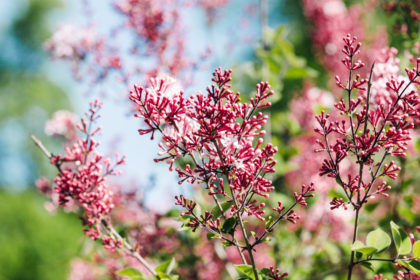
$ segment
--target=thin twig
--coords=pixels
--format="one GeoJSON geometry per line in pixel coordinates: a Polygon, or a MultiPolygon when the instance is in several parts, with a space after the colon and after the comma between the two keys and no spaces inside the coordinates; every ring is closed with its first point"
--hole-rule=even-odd
{"type": "MultiPolygon", "coordinates": [[[[259,278],[256,265],[254,260],[253,253],[253,248],[250,243],[248,237],[244,224],[242,220],[241,213],[238,211],[236,212],[239,223],[240,228],[242,232],[244,240],[246,245],[246,249],[248,252],[250,258],[251,264],[254,274],[255,280],[259,280],[259,278]]],[[[233,189],[231,189],[233,199],[235,204],[235,208],[238,209],[238,205],[235,194],[233,189]]]]}
{"type": "Polygon", "coordinates": [[[255,240],[256,241],[252,244],[252,248],[253,247],[262,242],[263,238],[267,235],[267,232],[272,232],[275,226],[295,207],[298,203],[295,201],[287,210],[283,212],[269,228],[265,230],[263,234],[255,240]]]}
{"type": "Polygon", "coordinates": [[[160,279],[160,278],[151,265],[140,255],[138,251],[134,249],[132,245],[125,240],[127,239],[122,238],[119,234],[112,226],[112,225],[103,219],[101,219],[101,223],[108,233],[108,234],[112,234],[114,236],[120,241],[122,242],[123,246],[129,254],[138,260],[152,275],[158,279],[160,279]]]}
{"type": "Polygon", "coordinates": [[[42,143],[42,142],[33,135],[31,135],[31,137],[34,142],[48,158],[51,159],[52,155],[48,150],[42,143]]]}

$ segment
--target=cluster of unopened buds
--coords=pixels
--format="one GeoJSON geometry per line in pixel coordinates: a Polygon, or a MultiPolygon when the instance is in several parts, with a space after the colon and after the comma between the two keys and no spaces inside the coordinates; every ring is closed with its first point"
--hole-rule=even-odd
{"type": "Polygon", "coordinates": [[[284,278],[288,276],[288,273],[281,273],[279,269],[274,269],[271,265],[270,270],[267,275],[268,276],[273,279],[275,280],[279,280],[284,278]]]}
{"type": "Polygon", "coordinates": [[[57,176],[54,180],[55,184],[54,190],[58,195],[58,204],[64,206],[70,204],[80,206],[83,214],[81,218],[85,227],[84,232],[93,240],[100,238],[105,248],[112,250],[117,247],[121,247],[121,240],[108,232],[106,217],[110,212],[114,206],[113,199],[113,195],[106,177],[119,175],[121,173],[116,168],[125,162],[124,157],[117,158],[113,164],[109,158],[104,158],[101,154],[96,151],[99,144],[94,138],[100,131],[100,127],[94,128],[94,123],[99,117],[98,112],[103,104],[97,100],[90,103],[90,108],[86,115],[86,119],[81,118],[81,122],[77,127],[84,136],[83,138],[74,138],[72,142],[66,144],[64,155],[59,154],[55,155],[51,154],[40,142],[37,142],[49,158],[51,163],[57,168],[58,172],[57,176]]]}
{"type": "Polygon", "coordinates": [[[285,209],[279,201],[279,207],[272,209],[280,214],[276,220],[266,221],[265,199],[274,188],[271,181],[266,178],[267,174],[273,173],[276,162],[273,158],[278,149],[271,144],[263,145],[264,126],[268,117],[258,110],[271,106],[267,100],[273,93],[266,81],[256,85],[256,95],[250,99],[250,103],[240,103],[239,94],[230,90],[231,71],[218,68],[213,75],[213,85],[208,86],[205,94],[200,92],[187,98],[174,78],[162,76],[151,80],[149,87],[135,86],[129,98],[135,103],[136,117],[143,118],[145,127],[138,130],[140,134],[151,134],[152,139],[157,131],[163,138],[159,145],[161,152],[155,162],[166,161],[172,171],[174,163],[182,157],[190,162],[184,166],[176,168],[181,183],[185,182],[202,184],[215,202],[215,208],[202,214],[196,211],[196,202],[182,196],[176,197],[176,203],[187,210],[181,214],[188,218],[186,225],[194,230],[201,227],[218,238],[222,239],[230,246],[236,246],[241,250],[247,250],[253,263],[252,251],[255,246],[263,241],[267,233],[271,232],[280,220],[284,219],[294,223],[299,218],[292,209],[298,204],[306,206],[306,199],[313,196],[314,185],[303,186],[300,192],[295,193],[295,204],[285,209]],[[243,223],[244,214],[266,222],[266,231],[259,236],[255,235],[253,243],[243,223]],[[238,245],[235,233],[239,226],[245,245],[238,245]]]}
{"type": "Polygon", "coordinates": [[[171,5],[171,1],[163,0],[125,0],[115,3],[115,8],[120,12],[126,16],[126,25],[134,29],[139,36],[143,37],[151,43],[155,43],[159,40],[163,40],[171,30],[171,25],[175,23],[171,21],[176,20],[178,16],[176,12],[166,10],[165,8],[171,5]]]}
{"type": "Polygon", "coordinates": [[[418,84],[420,58],[412,70],[406,69],[407,78],[395,77],[386,82],[386,88],[375,87],[375,80],[373,76],[374,66],[373,64],[368,78],[362,79],[358,74],[354,76],[354,71],[363,67],[363,62],[355,61],[355,57],[360,51],[361,43],[357,43],[357,39],[348,35],[344,40],[343,52],[345,56],[343,62],[349,74],[349,80],[344,83],[337,75],[336,84],[346,92],[347,101],[341,99],[334,105],[341,117],[335,120],[331,120],[329,115],[323,112],[316,118],[320,127],[314,130],[321,136],[317,143],[319,147],[318,152],[326,152],[327,156],[320,169],[320,175],[334,177],[345,193],[346,199],[340,198],[334,198],[330,205],[332,209],[342,206],[346,208],[346,204],[350,204],[356,209],[361,207],[371,197],[376,194],[388,196],[386,192],[391,188],[381,178],[386,176],[395,180],[400,169],[393,161],[386,163],[389,156],[404,156],[408,143],[411,139],[410,132],[414,126],[413,119],[419,117],[418,105],[419,101],[415,84],[418,84]],[[350,155],[355,157],[353,164],[349,163],[350,155]],[[357,91],[358,97],[354,99],[353,94],[357,91]],[[343,162],[347,169],[340,168],[343,162]]]}

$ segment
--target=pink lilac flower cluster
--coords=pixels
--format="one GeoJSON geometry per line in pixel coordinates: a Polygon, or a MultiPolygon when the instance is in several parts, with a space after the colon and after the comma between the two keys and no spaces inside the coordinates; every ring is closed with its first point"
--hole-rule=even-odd
{"type": "Polygon", "coordinates": [[[275,280],[279,280],[284,278],[288,276],[288,273],[281,273],[279,269],[273,269],[275,268],[271,266],[270,268],[270,272],[268,272],[267,277],[268,275],[271,279],[275,280]]]}
{"type": "Polygon", "coordinates": [[[51,38],[45,42],[44,46],[51,54],[55,58],[59,58],[77,61],[81,60],[89,53],[91,48],[97,44],[97,39],[93,27],[89,27],[85,28],[76,26],[71,24],[65,24],[58,28],[51,38]]]}
{"type": "Polygon", "coordinates": [[[81,258],[76,258],[71,261],[69,277],[66,279],[71,280],[100,280],[104,279],[115,280],[119,280],[124,279],[116,273],[126,267],[130,267],[138,270],[144,275],[150,275],[150,273],[133,257],[128,254],[123,253],[119,254],[115,252],[111,254],[107,252],[94,252],[94,247],[90,251],[84,250],[88,255],[81,258]]]}
{"type": "Polygon", "coordinates": [[[139,70],[148,78],[157,76],[160,72],[166,72],[173,76],[180,78],[182,77],[185,82],[190,83],[192,73],[188,71],[196,68],[199,63],[186,54],[184,17],[180,14],[180,7],[196,6],[203,7],[206,11],[214,13],[218,8],[222,6],[222,3],[213,3],[213,5],[205,5],[206,1],[191,1],[193,2],[178,0],[120,0],[114,5],[117,11],[124,15],[126,24],[130,29],[134,31],[138,40],[131,48],[131,53],[148,58],[148,61],[152,57],[155,62],[154,66],[139,70]]]}
{"type": "Polygon", "coordinates": [[[207,21],[210,22],[214,21],[218,10],[219,10],[229,2],[229,0],[196,0],[198,5],[199,5],[203,8],[206,13],[207,17],[207,21]]]}
{"type": "MultiPolygon", "coordinates": [[[[396,280],[420,280],[420,276],[408,270],[399,270],[397,273],[397,275],[395,275],[392,277],[396,280]]],[[[378,280],[382,280],[382,278],[378,278],[378,280]]]]}
{"type": "Polygon", "coordinates": [[[44,46],[53,58],[65,60],[70,62],[72,66],[72,70],[75,78],[80,79],[86,74],[82,73],[82,62],[85,62],[87,71],[92,78],[93,82],[106,77],[110,71],[115,70],[119,71],[122,67],[119,55],[105,45],[105,39],[98,36],[93,25],[87,27],[72,25],[74,24],[65,24],[60,27],[57,30],[50,39],[45,42],[44,46]]]}
{"type": "Polygon", "coordinates": [[[214,242],[208,242],[204,234],[200,238],[205,242],[200,242],[195,246],[192,253],[199,257],[200,261],[196,262],[193,268],[189,267],[184,268],[181,273],[182,274],[181,278],[190,280],[197,279],[202,279],[217,280],[222,278],[226,270],[226,264],[230,262],[224,254],[224,259],[220,258],[223,256],[219,253],[224,251],[216,247],[221,245],[214,242]]]}
{"type": "Polygon", "coordinates": [[[224,6],[228,3],[228,0],[194,0],[190,1],[168,0],[121,0],[115,4],[116,9],[121,13],[126,16],[126,25],[134,29],[136,34],[152,43],[157,43],[161,41],[160,46],[164,48],[166,43],[176,30],[176,26],[180,20],[179,10],[180,5],[191,6],[195,5],[203,8],[207,15],[208,20],[212,21],[218,9],[224,6]]]}
{"type": "MultiPolygon", "coordinates": [[[[294,145],[299,147],[299,154],[291,160],[298,166],[306,165],[303,170],[289,172],[286,177],[292,185],[298,184],[297,178],[308,178],[315,183],[322,197],[311,208],[310,220],[306,220],[304,213],[301,219],[305,221],[301,223],[306,229],[315,230],[323,223],[318,223],[316,217],[322,218],[324,222],[331,221],[333,227],[330,238],[341,241],[349,239],[352,229],[346,222],[352,215],[343,211],[328,211],[325,203],[328,195],[328,190],[335,185],[335,179],[320,178],[317,170],[316,161],[323,161],[322,154],[312,154],[313,149],[311,144],[316,140],[310,133],[306,132],[293,140],[294,145]],[[309,162],[305,159],[309,156],[320,159],[309,162]],[[296,176],[297,172],[307,174],[304,176],[296,176]],[[346,217],[345,220],[339,217],[346,217]]],[[[313,41],[316,48],[320,50],[322,61],[327,69],[346,75],[347,69],[340,66],[338,58],[341,39],[336,34],[335,29],[345,28],[357,30],[360,26],[360,21],[346,21],[350,14],[360,18],[366,15],[369,9],[363,10],[356,6],[347,9],[341,1],[305,1],[306,16],[318,27],[313,29],[313,41]],[[330,9],[334,6],[338,7],[334,12],[330,9]],[[333,18],[334,13],[342,16],[333,18]],[[337,70],[339,65],[344,71],[337,70]],[[335,47],[330,49],[331,45],[335,47]]],[[[397,50],[393,48],[383,47],[386,40],[386,34],[375,35],[370,43],[370,51],[360,54],[363,59],[369,61],[376,61],[372,76],[371,99],[371,106],[378,106],[382,103],[386,102],[393,93],[385,83],[392,79],[409,81],[400,73],[399,60],[396,56],[397,50]],[[378,37],[383,37],[382,42],[378,37]]],[[[320,90],[311,89],[304,90],[304,96],[292,103],[292,113],[305,131],[312,123],[309,119],[312,114],[312,108],[314,103],[330,109],[332,104],[323,99],[332,95],[325,92],[320,99],[320,90]]],[[[348,158],[344,158],[340,163],[341,172],[346,175],[357,173],[357,166],[348,158]]],[[[334,110],[330,114],[330,119],[337,119],[339,112],[334,110]]],[[[413,151],[412,144],[413,140],[408,142],[408,150],[413,151]]],[[[414,124],[418,123],[419,119],[414,117],[414,124]]],[[[330,135],[331,141],[335,139],[336,135],[330,135]]],[[[412,64],[416,64],[416,59],[411,59],[412,64]]],[[[359,68],[364,74],[363,68],[359,68]]]]}
{"type": "MultiPolygon", "coordinates": [[[[390,48],[386,47],[386,48],[381,49],[375,57],[375,67],[373,71],[372,79],[374,82],[371,89],[372,103],[376,106],[381,106],[386,105],[387,101],[393,93],[392,89],[388,87],[387,82],[393,79],[397,80],[404,81],[405,84],[409,83],[409,78],[401,74],[399,70],[399,65],[400,61],[397,57],[398,51],[394,48],[390,48]]],[[[409,58],[411,64],[416,65],[417,61],[412,55],[409,58]]],[[[420,120],[419,118],[414,118],[413,120],[416,127],[418,127],[420,120]]],[[[409,86],[408,90],[415,90],[415,84],[409,86]]],[[[419,105],[415,108],[419,111],[419,105]]],[[[409,151],[413,152],[414,148],[409,151]]]]}
{"type": "Polygon", "coordinates": [[[387,191],[391,188],[380,178],[385,177],[396,179],[399,169],[393,161],[387,162],[388,156],[404,156],[413,126],[413,118],[419,117],[419,111],[415,108],[419,103],[417,91],[413,84],[418,84],[420,58],[413,70],[405,69],[408,78],[406,80],[399,77],[392,76],[385,82],[387,94],[381,94],[382,98],[373,98],[375,87],[373,77],[374,65],[368,79],[361,78],[359,74],[354,74],[355,70],[365,67],[363,63],[354,59],[359,52],[361,44],[356,42],[356,38],[349,35],[344,38],[343,52],[346,56],[342,61],[348,72],[348,80],[344,83],[337,75],[336,80],[337,86],[345,90],[347,97],[347,102],[341,99],[335,104],[335,108],[343,116],[338,120],[331,120],[329,115],[323,112],[316,117],[319,125],[315,130],[322,138],[316,142],[319,146],[318,152],[325,151],[328,157],[323,161],[320,171],[320,175],[334,178],[343,189],[346,199],[336,197],[331,202],[331,209],[342,207],[347,208],[346,204],[351,204],[355,209],[359,209],[371,197],[377,194],[388,196],[387,191]],[[359,172],[345,174],[340,164],[350,155],[354,156],[356,164],[359,165],[359,172]],[[355,91],[358,96],[356,100],[352,97],[355,91]],[[380,100],[379,104],[373,100],[380,100]]]}
{"type": "Polygon", "coordinates": [[[70,264],[70,272],[67,278],[69,280],[96,280],[97,278],[95,274],[96,274],[97,268],[94,267],[89,263],[81,259],[73,259],[70,264]]]}
{"type": "Polygon", "coordinates": [[[131,239],[135,242],[135,246],[138,251],[148,256],[155,254],[157,252],[163,252],[174,253],[180,242],[175,237],[175,232],[169,230],[170,228],[174,228],[179,224],[172,219],[151,210],[147,209],[139,199],[139,192],[135,191],[122,190],[121,188],[114,190],[114,207],[110,215],[112,221],[120,226],[125,228],[131,239]]]}
{"type": "Polygon", "coordinates": [[[70,203],[74,203],[80,206],[83,210],[83,215],[82,219],[85,233],[92,239],[102,238],[103,243],[106,248],[112,249],[121,245],[119,240],[105,234],[102,235],[101,226],[101,221],[111,210],[114,206],[113,199],[113,194],[109,187],[107,180],[108,176],[118,175],[120,172],[115,168],[124,163],[124,157],[119,158],[112,164],[110,158],[104,158],[97,150],[99,143],[93,137],[100,131],[100,127],[94,128],[93,125],[99,116],[98,112],[102,105],[98,100],[90,103],[90,108],[86,115],[86,119],[81,118],[81,124],[77,126],[85,137],[77,140],[65,147],[65,154],[51,155],[50,160],[51,164],[55,165],[59,171],[55,181],[55,192],[58,193],[58,204],[65,206],[70,203]]]}
{"type": "Polygon", "coordinates": [[[61,136],[65,137],[69,141],[74,141],[77,136],[77,130],[76,125],[78,118],[74,113],[65,110],[61,110],[54,113],[53,118],[47,121],[45,125],[45,133],[50,136],[61,136]]]}
{"type": "Polygon", "coordinates": [[[317,1],[309,0],[303,0],[304,13],[313,26],[311,33],[314,47],[318,50],[322,63],[331,73],[337,73],[342,76],[345,72],[340,65],[340,60],[341,38],[342,34],[358,34],[361,39],[365,38],[370,47],[366,52],[362,54],[362,59],[368,63],[372,63],[377,49],[381,49],[387,45],[387,35],[384,28],[377,30],[374,34],[370,34],[366,37],[364,33],[368,29],[364,27],[365,20],[375,5],[375,1],[369,1],[369,4],[364,5],[360,4],[355,4],[347,8],[343,0],[321,0],[317,1]]]}
{"type": "Polygon", "coordinates": [[[192,83],[194,72],[205,64],[205,59],[199,58],[199,53],[195,56],[186,55],[185,37],[186,32],[183,17],[179,12],[181,7],[190,8],[191,6],[203,8],[208,13],[208,17],[213,17],[218,9],[227,3],[227,0],[211,1],[198,0],[194,1],[172,0],[119,0],[112,3],[113,11],[123,15],[122,21],[108,30],[100,30],[95,26],[101,26],[88,11],[86,17],[89,21],[86,26],[79,26],[68,24],[59,27],[52,37],[45,42],[45,48],[53,58],[69,61],[75,78],[89,82],[95,85],[105,80],[114,79],[127,85],[132,80],[133,76],[154,77],[160,73],[165,72],[182,79],[187,83],[192,83]],[[123,46],[115,44],[120,36],[131,36],[133,40],[124,40],[129,43],[123,46]],[[120,28],[124,24],[127,28],[120,28]],[[134,31],[135,36],[129,33],[134,31]],[[126,59],[129,55],[130,59],[126,59]]]}
{"type": "MultiPolygon", "coordinates": [[[[292,187],[301,184],[306,180],[313,182],[317,188],[317,200],[308,208],[300,213],[301,217],[301,221],[296,229],[301,228],[314,233],[313,237],[320,238],[326,238],[340,242],[349,240],[351,238],[352,228],[348,222],[352,217],[351,213],[342,210],[334,211],[330,211],[329,198],[329,194],[336,184],[335,180],[331,178],[323,178],[319,176],[319,163],[324,159],[322,153],[314,153],[313,143],[316,141],[317,137],[313,132],[313,127],[317,125],[315,117],[317,111],[321,108],[331,109],[334,108],[334,98],[332,93],[315,87],[309,82],[304,85],[302,95],[291,102],[291,117],[298,122],[302,132],[291,140],[290,145],[298,149],[298,153],[290,161],[293,167],[293,169],[285,174],[287,185],[292,187]],[[313,159],[308,162],[308,158],[313,159]]],[[[351,164],[347,162],[347,167],[351,164]]],[[[340,115],[336,114],[333,118],[340,115]]]]}
{"type": "MultiPolygon", "coordinates": [[[[125,232],[130,241],[131,249],[127,248],[127,244],[122,244],[123,249],[129,249],[116,251],[112,250],[108,250],[104,252],[98,252],[92,247],[88,254],[94,254],[84,260],[78,259],[74,262],[71,273],[75,278],[81,274],[77,270],[85,267],[89,268],[92,273],[89,279],[99,280],[104,278],[118,280],[122,278],[116,273],[123,268],[130,267],[137,269],[145,276],[153,276],[150,272],[138,259],[134,254],[134,252],[146,257],[154,259],[159,258],[163,254],[168,254],[175,255],[180,244],[179,240],[175,237],[177,233],[174,229],[178,223],[170,218],[164,216],[150,210],[146,209],[139,199],[138,191],[124,190],[120,185],[112,185],[113,196],[113,207],[107,218],[108,223],[118,224],[120,230],[125,232]]],[[[121,238],[122,241],[127,240],[121,238]]]]}
{"type": "Polygon", "coordinates": [[[124,0],[116,3],[115,6],[117,10],[126,16],[126,25],[135,30],[138,35],[155,44],[159,40],[163,40],[168,36],[171,31],[171,27],[176,21],[178,16],[177,12],[173,12],[165,9],[170,5],[172,1],[164,0],[152,1],[154,0],[124,0]]]}
{"type": "MultiPolygon", "coordinates": [[[[176,272],[182,279],[189,280],[198,279],[215,280],[222,279],[224,274],[232,268],[232,263],[240,262],[240,257],[237,251],[231,247],[224,252],[220,243],[208,241],[203,231],[191,247],[190,241],[180,243],[179,232],[174,229],[179,226],[179,222],[144,207],[141,196],[138,191],[124,190],[117,186],[114,190],[114,207],[110,215],[111,220],[126,232],[134,243],[136,250],[149,259],[157,259],[163,256],[172,255],[177,261],[187,258],[196,259],[184,266],[179,262],[176,272]]],[[[97,280],[107,277],[117,280],[121,278],[115,272],[128,266],[136,268],[145,275],[149,275],[148,271],[131,256],[122,252],[116,253],[104,252],[104,254],[94,253],[93,257],[86,258],[85,260],[77,259],[72,262],[70,279],[76,279],[85,275],[86,279],[97,280]],[[89,269],[91,273],[80,274],[89,269]]],[[[261,255],[261,250],[255,261],[259,265],[263,266],[274,262],[268,257],[269,251],[261,255]]],[[[264,248],[268,249],[269,245],[265,244],[264,248]]]]}
{"type": "Polygon", "coordinates": [[[152,139],[157,131],[163,138],[159,145],[161,152],[155,162],[166,161],[171,171],[177,159],[186,158],[191,162],[184,167],[175,168],[181,183],[185,182],[202,184],[213,199],[220,213],[207,211],[199,213],[197,203],[182,196],[176,196],[176,204],[186,209],[180,214],[188,217],[187,226],[193,229],[203,228],[226,243],[248,251],[253,265],[254,261],[252,254],[253,247],[263,242],[266,235],[271,232],[281,219],[295,223],[299,216],[291,209],[298,204],[306,206],[306,199],[313,196],[313,184],[303,185],[299,192],[294,193],[295,203],[287,209],[280,201],[277,208],[272,209],[279,214],[275,221],[266,224],[266,230],[259,236],[255,236],[252,245],[243,222],[244,216],[253,216],[264,222],[266,212],[264,199],[268,197],[273,188],[271,181],[264,177],[274,171],[275,160],[273,158],[278,149],[271,144],[264,145],[261,136],[265,134],[263,127],[268,117],[257,111],[271,105],[266,99],[273,94],[267,82],[257,84],[255,97],[251,98],[249,103],[240,103],[239,94],[230,90],[231,71],[218,68],[213,74],[213,85],[207,87],[206,93],[199,92],[187,98],[171,77],[160,77],[151,80],[148,87],[135,86],[129,99],[135,104],[136,116],[143,119],[145,127],[138,130],[141,135],[150,134],[152,139]],[[241,230],[241,235],[245,242],[245,246],[239,245],[236,240],[235,233],[238,226],[241,230]],[[222,205],[229,206],[222,209],[222,205]],[[225,225],[233,222],[229,227],[225,225]]]}

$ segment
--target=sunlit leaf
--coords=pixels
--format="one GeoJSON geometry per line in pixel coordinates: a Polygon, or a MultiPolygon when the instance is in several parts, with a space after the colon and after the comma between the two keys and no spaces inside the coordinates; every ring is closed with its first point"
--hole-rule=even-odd
{"type": "Polygon", "coordinates": [[[367,255],[371,255],[375,253],[377,250],[375,247],[371,246],[367,246],[360,241],[355,241],[352,246],[351,249],[353,251],[362,253],[367,255]]]}
{"type": "Polygon", "coordinates": [[[135,268],[129,267],[131,268],[126,268],[117,272],[117,275],[129,277],[131,279],[136,280],[140,280],[144,279],[142,273],[138,270],[135,268]]]}
{"type": "Polygon", "coordinates": [[[412,247],[411,241],[409,237],[405,231],[404,231],[397,225],[392,221],[390,222],[392,235],[397,251],[398,255],[406,255],[410,254],[412,247]]]}
{"type": "Polygon", "coordinates": [[[420,259],[420,240],[418,240],[414,243],[413,247],[413,251],[412,254],[413,258],[415,258],[420,259]]]}
{"type": "Polygon", "coordinates": [[[156,267],[155,271],[157,272],[161,272],[169,275],[172,271],[175,266],[176,263],[174,258],[172,258],[172,259],[168,261],[163,263],[156,267]]]}
{"type": "Polygon", "coordinates": [[[377,250],[376,254],[377,253],[383,252],[385,250],[391,245],[391,239],[389,235],[384,231],[379,228],[375,230],[368,233],[366,240],[366,244],[369,246],[375,247],[377,250]]]}
{"type": "Polygon", "coordinates": [[[238,279],[255,279],[254,277],[254,273],[251,265],[242,265],[235,265],[235,267],[238,272],[240,278],[238,279]]]}

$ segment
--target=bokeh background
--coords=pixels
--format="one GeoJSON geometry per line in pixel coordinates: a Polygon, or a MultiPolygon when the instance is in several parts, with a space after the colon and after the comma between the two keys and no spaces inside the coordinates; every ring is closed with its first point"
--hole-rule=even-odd
{"type": "MultiPolygon", "coordinates": [[[[131,84],[122,84],[110,79],[95,86],[87,82],[75,80],[67,63],[51,59],[44,49],[43,44],[59,26],[66,22],[84,24],[93,19],[87,17],[86,9],[91,9],[99,32],[105,32],[122,20],[121,15],[114,12],[111,1],[8,0],[1,0],[0,5],[0,280],[68,279],[71,260],[84,254],[92,246],[81,233],[81,225],[75,214],[59,211],[53,215],[43,207],[47,199],[40,195],[34,185],[35,180],[42,175],[52,177],[55,171],[29,138],[31,134],[37,135],[51,151],[60,151],[63,140],[47,137],[44,132],[44,124],[57,110],[67,110],[82,114],[86,109],[89,100],[96,96],[102,97],[105,103],[101,121],[103,133],[100,139],[105,150],[117,150],[128,157],[121,184],[142,190],[144,203],[148,208],[163,214],[171,208],[174,194],[191,192],[188,186],[178,186],[175,177],[164,164],[156,165],[152,160],[157,152],[156,143],[137,136],[138,121],[131,117],[125,99],[131,84]]],[[[195,8],[181,10],[188,32],[185,38],[188,52],[196,55],[211,47],[211,53],[194,72],[193,82],[186,87],[186,91],[204,90],[210,79],[212,70],[218,66],[234,69],[235,88],[245,94],[252,92],[255,83],[264,78],[269,80],[276,92],[273,102],[270,137],[279,148],[278,162],[275,185],[287,184],[287,174],[310,163],[297,163],[290,160],[302,149],[293,139],[307,132],[290,114],[292,101],[301,97],[307,81],[320,88],[328,88],[331,84],[331,74],[322,52],[312,36],[313,19],[308,16],[308,1],[283,0],[267,1],[268,11],[267,34],[262,35],[258,0],[230,0],[219,8],[210,22],[203,9],[195,8]]],[[[394,2],[407,3],[415,13],[419,13],[419,1],[348,1],[341,1],[347,8],[357,5],[376,6],[368,15],[362,15],[365,25],[372,28],[363,31],[365,38],[380,31],[387,37],[387,45],[396,47],[404,58],[405,52],[416,50],[415,43],[419,41],[419,20],[399,6],[390,12],[387,5],[394,2]]],[[[312,254],[314,261],[326,266],[329,258],[339,263],[336,257],[344,254],[341,247],[330,245],[327,256],[312,254]]],[[[290,239],[285,232],[278,235],[280,240],[289,240],[284,249],[304,235],[304,231],[297,231],[296,236],[290,239]]],[[[278,190],[276,198],[283,198],[289,190],[278,190]]],[[[311,274],[310,268],[302,268],[302,275],[311,274]]],[[[405,223],[416,223],[419,217],[414,216],[405,223]]],[[[413,206],[413,197],[407,199],[408,209],[413,206]]],[[[417,179],[413,177],[409,184],[414,185],[417,179]]],[[[117,43],[123,46],[128,43],[122,40],[117,43]]],[[[290,262],[296,264],[298,257],[290,262]]],[[[275,244],[280,251],[282,245],[275,244]]]]}

